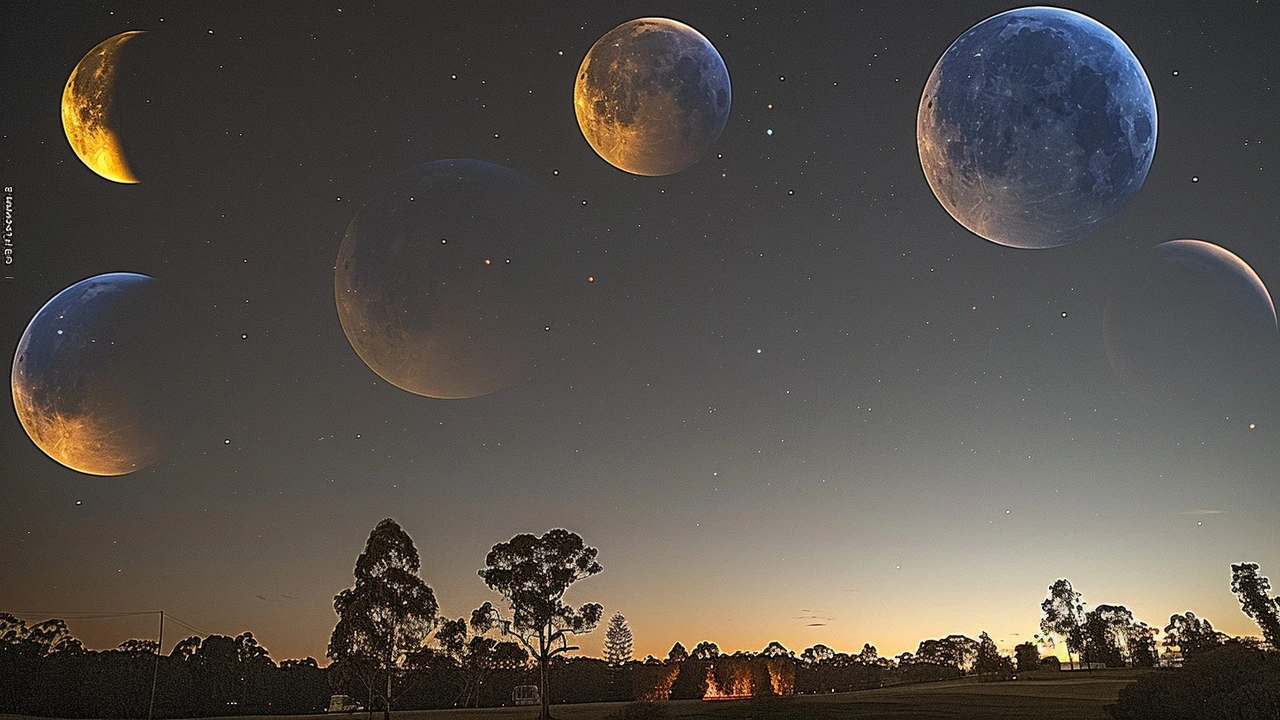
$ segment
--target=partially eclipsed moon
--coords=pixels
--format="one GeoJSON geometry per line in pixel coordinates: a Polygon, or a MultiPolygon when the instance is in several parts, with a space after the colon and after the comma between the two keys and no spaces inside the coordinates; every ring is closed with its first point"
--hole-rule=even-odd
{"type": "Polygon", "coordinates": [[[356,214],[341,243],[334,276],[337,314],[350,344],[367,366],[389,383],[414,394],[443,400],[482,396],[502,388],[526,367],[538,325],[531,315],[531,290],[541,279],[533,266],[539,251],[537,214],[545,211],[531,182],[509,169],[481,161],[456,159],[427,163],[400,174],[356,214]]]}
{"type": "Polygon", "coordinates": [[[665,18],[643,18],[624,23],[603,36],[593,45],[580,66],[574,90],[575,112],[584,137],[601,158],[623,171],[644,176],[661,176],[681,171],[699,160],[719,136],[727,123],[731,102],[730,78],[723,60],[709,40],[688,25],[665,18]]]}
{"type": "Polygon", "coordinates": [[[104,476],[123,475],[145,467],[159,458],[164,432],[147,389],[155,382],[154,352],[148,334],[152,329],[143,321],[155,304],[153,279],[136,273],[109,273],[85,279],[60,292],[37,312],[24,332],[15,353],[11,375],[11,386],[15,410],[26,432],[41,450],[60,464],[83,473],[104,476]]]}
{"type": "Polygon", "coordinates": [[[129,31],[112,37],[95,46],[73,69],[62,95],[61,110],[64,130],[71,146],[81,160],[94,172],[112,181],[131,184],[139,182],[130,170],[117,135],[111,124],[111,108],[120,50],[124,43],[143,31],[129,31]]]}

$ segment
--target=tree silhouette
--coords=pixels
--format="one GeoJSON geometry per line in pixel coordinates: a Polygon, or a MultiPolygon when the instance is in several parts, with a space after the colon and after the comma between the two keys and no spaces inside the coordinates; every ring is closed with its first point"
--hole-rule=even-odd
{"type": "Polygon", "coordinates": [[[857,656],[857,661],[865,665],[874,665],[879,664],[880,659],[876,647],[868,643],[864,643],[863,647],[857,656]]]}
{"type": "Polygon", "coordinates": [[[170,657],[179,659],[185,661],[194,655],[200,646],[202,641],[199,636],[189,636],[175,645],[170,654],[170,657]]]}
{"type": "Polygon", "coordinates": [[[1055,634],[1064,638],[1070,661],[1072,652],[1079,657],[1085,650],[1084,623],[1084,607],[1081,594],[1075,591],[1067,579],[1059,579],[1049,587],[1049,595],[1041,606],[1043,615],[1039,625],[1044,634],[1055,634]]]}
{"type": "Polygon", "coordinates": [[[487,612],[483,608],[473,611],[470,627],[475,632],[469,635],[467,621],[462,618],[443,621],[435,635],[445,653],[456,662],[463,675],[463,680],[458,698],[464,707],[473,702],[479,708],[481,686],[492,673],[499,670],[514,670],[525,666],[529,658],[528,651],[513,642],[496,640],[483,634],[488,628],[487,612]]]}
{"type": "Polygon", "coordinates": [[[1086,653],[1086,662],[1099,662],[1111,667],[1122,666],[1124,661],[1124,651],[1127,644],[1128,630],[1134,621],[1131,611],[1124,607],[1102,604],[1085,614],[1084,628],[1086,653]]]}
{"type": "Polygon", "coordinates": [[[128,639],[119,644],[117,648],[118,651],[129,653],[136,653],[150,655],[157,654],[159,645],[157,641],[146,639],[128,639]]]}
{"type": "Polygon", "coordinates": [[[26,629],[25,641],[30,647],[32,651],[41,656],[46,656],[58,653],[69,653],[73,654],[84,652],[83,643],[71,634],[64,620],[53,618],[36,624],[26,629]]]}
{"type": "Polygon", "coordinates": [[[715,642],[704,641],[695,646],[689,657],[695,660],[713,660],[721,654],[719,649],[715,642]]]}
{"type": "Polygon", "coordinates": [[[914,662],[925,662],[943,666],[952,667],[962,671],[970,669],[977,658],[978,641],[963,635],[953,634],[941,639],[928,639],[920,642],[914,657],[914,662]]]}
{"type": "Polygon", "coordinates": [[[1126,645],[1129,661],[1136,667],[1150,667],[1156,665],[1156,647],[1155,636],[1156,630],[1143,622],[1137,622],[1130,625],[1127,631],[1126,645]]]}
{"type": "Polygon", "coordinates": [[[1272,598],[1270,594],[1270,586],[1268,578],[1258,575],[1259,565],[1252,563],[1232,564],[1232,592],[1237,595],[1244,613],[1258,624],[1266,640],[1274,650],[1280,650],[1280,597],[1272,598]]]}
{"type": "Polygon", "coordinates": [[[1111,605],[1103,604],[1085,614],[1085,643],[1091,662],[1102,662],[1110,666],[1121,666],[1127,661],[1136,666],[1152,665],[1154,661],[1154,630],[1144,623],[1135,620],[1131,611],[1122,605],[1111,605]]]}
{"type": "Polygon", "coordinates": [[[761,656],[768,658],[794,658],[795,654],[777,641],[772,641],[760,652],[761,656]]]}
{"type": "Polygon", "coordinates": [[[221,708],[225,708],[231,703],[241,704],[243,697],[242,676],[240,672],[240,652],[235,638],[214,634],[204,639],[188,661],[196,687],[202,689],[202,696],[199,700],[205,713],[210,714],[221,708]]]}
{"type": "Polygon", "coordinates": [[[670,663],[681,663],[689,658],[688,652],[680,642],[676,642],[671,649],[666,657],[666,661],[670,663]]]}
{"type": "Polygon", "coordinates": [[[605,647],[605,659],[610,665],[621,666],[633,659],[633,640],[632,633],[624,616],[620,613],[615,613],[611,618],[606,632],[605,647]]]}
{"type": "Polygon", "coordinates": [[[1039,650],[1036,644],[1031,642],[1025,642],[1015,646],[1014,651],[1017,664],[1017,668],[1019,672],[1028,672],[1037,669],[1039,665],[1040,657],[1039,650]]]}
{"type": "Polygon", "coordinates": [[[563,602],[563,595],[573,583],[599,573],[603,567],[596,561],[597,549],[586,546],[578,535],[563,529],[552,529],[539,538],[529,534],[517,535],[507,542],[494,545],[486,559],[486,567],[478,572],[488,586],[508,599],[511,617],[503,618],[491,604],[487,603],[473,616],[481,619],[482,626],[492,627],[501,626],[503,633],[517,636],[538,662],[542,702],[540,720],[549,719],[548,664],[554,656],[578,648],[568,645],[567,635],[590,633],[600,623],[603,607],[597,603],[586,603],[576,610],[563,602]]]}
{"type": "Polygon", "coordinates": [[[339,593],[334,600],[334,607],[339,617],[326,654],[337,663],[343,664],[364,683],[370,695],[377,693],[383,698],[384,720],[389,720],[392,703],[392,678],[407,656],[420,648],[435,623],[438,606],[432,590],[419,576],[420,560],[412,540],[394,520],[388,518],[380,522],[372,531],[354,569],[355,586],[339,593]]]}
{"type": "Polygon", "coordinates": [[[1000,672],[1002,663],[998,648],[987,632],[983,630],[979,637],[974,666],[980,680],[987,674],[996,674],[1000,672]]]}
{"type": "Polygon", "coordinates": [[[1193,612],[1187,612],[1182,615],[1175,614],[1170,617],[1169,625],[1164,628],[1165,638],[1164,643],[1166,647],[1178,646],[1185,659],[1220,646],[1225,638],[1223,634],[1214,630],[1208,619],[1197,618],[1193,612]]]}
{"type": "Polygon", "coordinates": [[[823,644],[815,644],[801,653],[800,659],[804,662],[810,665],[815,665],[834,657],[835,651],[823,644]]]}

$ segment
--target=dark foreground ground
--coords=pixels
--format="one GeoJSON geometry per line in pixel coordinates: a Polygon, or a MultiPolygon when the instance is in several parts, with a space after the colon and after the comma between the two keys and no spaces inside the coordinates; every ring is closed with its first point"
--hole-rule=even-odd
{"type": "MultiPolygon", "coordinates": [[[[977,683],[971,679],[956,681],[902,686],[849,693],[723,702],[675,701],[651,708],[652,714],[636,715],[637,720],[668,718],[718,720],[824,720],[842,718],[1036,718],[1057,717],[1078,719],[1107,718],[1102,706],[1115,702],[1120,690],[1145,671],[1109,670],[1073,673],[1038,673],[1010,682],[977,683]]],[[[535,720],[538,708],[521,708],[393,712],[393,720],[535,720]]],[[[622,717],[626,703],[589,704],[553,706],[553,716],[559,720],[605,720],[611,717],[622,717]]],[[[364,712],[352,715],[308,716],[267,716],[272,720],[366,720],[364,712]]],[[[261,720],[244,716],[214,720],[261,720]]],[[[15,716],[0,716],[0,720],[8,720],[15,716]]],[[[379,712],[372,720],[383,718],[379,712]]]]}

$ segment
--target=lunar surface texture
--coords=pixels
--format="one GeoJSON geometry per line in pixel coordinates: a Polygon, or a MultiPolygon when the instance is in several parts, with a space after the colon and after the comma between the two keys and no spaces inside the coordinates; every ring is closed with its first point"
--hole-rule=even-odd
{"type": "Polygon", "coordinates": [[[335,271],[335,302],[344,333],[361,359],[384,380],[404,390],[431,398],[456,399],[485,395],[504,387],[529,361],[529,349],[537,328],[531,309],[532,286],[538,281],[532,257],[537,251],[538,192],[528,179],[504,167],[476,160],[442,160],[418,166],[396,177],[359,211],[342,239],[335,271]]]}
{"type": "Polygon", "coordinates": [[[1117,214],[1142,186],[1155,153],[1157,124],[1154,94],[1141,64],[1117,34],[1083,14],[1055,8],[1035,7],[1005,12],[983,21],[960,36],[939,59],[927,81],[918,111],[917,140],[922,169],[936,197],[956,221],[977,235],[998,244],[1022,248],[1049,248],[1077,241],[1117,214]]]}
{"type": "Polygon", "coordinates": [[[162,423],[156,419],[151,393],[155,352],[147,333],[146,318],[155,305],[154,279],[135,273],[109,273],[85,279],[60,292],[34,316],[20,339],[12,366],[11,385],[15,409],[24,428],[36,445],[55,461],[82,473],[103,476],[123,475],[148,466],[160,457],[164,433],[162,423]]]}
{"type": "Polygon", "coordinates": [[[142,31],[130,31],[109,38],[92,49],[73,69],[62,94],[61,109],[64,131],[71,146],[81,160],[98,175],[118,183],[138,183],[130,169],[117,134],[111,123],[111,109],[122,46],[142,31]]]}
{"type": "Polygon", "coordinates": [[[662,18],[643,18],[624,23],[600,38],[588,52],[579,69],[574,92],[575,110],[580,128],[592,148],[607,162],[629,173],[646,176],[658,176],[676,173],[696,163],[711,147],[725,127],[730,112],[731,90],[727,68],[714,46],[696,30],[680,22],[662,18]]]}

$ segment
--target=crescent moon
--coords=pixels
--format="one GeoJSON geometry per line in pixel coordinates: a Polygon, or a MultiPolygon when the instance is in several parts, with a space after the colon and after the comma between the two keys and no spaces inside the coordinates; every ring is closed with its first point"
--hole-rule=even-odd
{"type": "MultiPolygon", "coordinates": [[[[1221,386],[1211,385],[1216,378],[1231,377],[1238,381],[1256,368],[1267,367],[1273,356],[1277,316],[1275,303],[1259,275],[1244,260],[1222,246],[1196,239],[1180,239],[1156,244],[1117,281],[1106,302],[1103,317],[1103,346],[1114,373],[1126,386],[1144,393],[1202,391],[1204,402],[1219,401],[1221,386]],[[1241,339],[1236,330],[1257,343],[1241,339]]],[[[1261,380],[1253,377],[1246,385],[1261,380]]]]}
{"type": "Polygon", "coordinates": [[[112,37],[100,43],[81,59],[71,73],[62,95],[61,112],[64,130],[70,145],[85,165],[102,177],[119,183],[134,184],[139,182],[130,170],[117,135],[111,125],[111,106],[120,51],[125,42],[144,31],[128,31],[112,37]]]}
{"type": "Polygon", "coordinates": [[[1259,297],[1265,299],[1271,318],[1273,326],[1277,326],[1277,314],[1274,301],[1264,283],[1256,271],[1241,258],[1223,247],[1197,239],[1180,239],[1159,244],[1155,247],[1182,248],[1199,252],[1220,262],[1230,268],[1248,283],[1259,297]]]}

